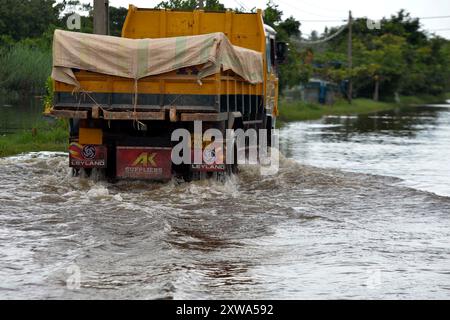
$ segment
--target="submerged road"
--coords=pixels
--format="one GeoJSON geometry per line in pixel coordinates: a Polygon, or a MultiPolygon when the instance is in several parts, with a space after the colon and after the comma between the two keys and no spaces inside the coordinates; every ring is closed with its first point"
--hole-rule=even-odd
{"type": "MultiPolygon", "coordinates": [[[[160,299],[203,299],[220,298],[231,299],[394,298],[405,299],[416,298],[447,299],[450,294],[450,200],[443,184],[411,175],[412,171],[384,170],[380,162],[389,168],[395,168],[395,158],[407,167],[417,162],[415,157],[428,134],[430,143],[442,143],[437,137],[448,124],[445,111],[426,110],[418,114],[398,114],[406,124],[401,125],[395,115],[377,121],[377,128],[373,127],[374,119],[327,119],[317,122],[290,125],[281,132],[284,156],[279,174],[271,177],[261,177],[256,168],[246,168],[223,184],[210,180],[190,184],[173,181],[169,183],[122,182],[113,185],[103,181],[71,178],[66,154],[49,153],[29,154],[0,160],[0,298],[91,299],[115,298],[160,299]],[[361,144],[372,144],[365,154],[361,144]],[[427,190],[426,185],[438,186],[437,190],[427,190]],[[353,159],[352,166],[345,167],[348,159],[353,159]],[[409,164],[402,156],[409,156],[409,164]]],[[[424,154],[446,151],[428,149],[424,154]]]]}

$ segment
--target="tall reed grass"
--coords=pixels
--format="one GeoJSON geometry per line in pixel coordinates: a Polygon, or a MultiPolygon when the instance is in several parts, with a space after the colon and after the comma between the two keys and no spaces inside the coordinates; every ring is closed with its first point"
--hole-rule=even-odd
{"type": "Polygon", "coordinates": [[[32,94],[41,94],[45,93],[45,87],[46,81],[51,72],[52,62],[52,54],[50,48],[44,48],[36,46],[32,46],[21,43],[18,43],[0,48],[0,87],[5,90],[26,92],[32,94]]]}

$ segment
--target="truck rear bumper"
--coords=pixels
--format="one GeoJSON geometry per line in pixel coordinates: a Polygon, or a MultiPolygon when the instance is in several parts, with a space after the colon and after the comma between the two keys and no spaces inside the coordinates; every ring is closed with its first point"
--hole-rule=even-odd
{"type": "MultiPolygon", "coordinates": [[[[174,174],[174,166],[172,160],[172,148],[168,147],[119,146],[112,149],[113,153],[115,159],[108,159],[108,147],[101,145],[84,145],[74,142],[69,146],[69,155],[70,167],[76,169],[106,169],[111,165],[115,173],[114,177],[121,179],[132,179],[147,180],[166,181],[171,179],[174,174]]],[[[226,164],[222,163],[218,163],[208,164],[205,163],[201,164],[192,164],[188,166],[192,172],[225,172],[227,168],[226,164]]]]}
{"type": "Polygon", "coordinates": [[[92,107],[90,111],[84,110],[73,110],[61,109],[57,105],[51,112],[51,115],[59,118],[80,119],[86,119],[90,118],[94,119],[113,120],[139,120],[162,121],[169,120],[173,122],[180,121],[184,122],[197,121],[218,122],[227,120],[229,116],[227,112],[218,113],[216,112],[184,112],[177,108],[161,111],[141,112],[143,111],[107,111],[101,108],[101,106],[92,107]]]}
{"type": "Polygon", "coordinates": [[[116,178],[129,179],[167,180],[172,179],[172,171],[171,148],[143,147],[117,147],[116,164],[116,178]]]}

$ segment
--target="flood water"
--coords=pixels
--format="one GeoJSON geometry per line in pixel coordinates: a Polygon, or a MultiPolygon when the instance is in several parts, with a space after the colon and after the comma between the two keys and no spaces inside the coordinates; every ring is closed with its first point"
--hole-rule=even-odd
{"type": "Polygon", "coordinates": [[[189,184],[173,181],[166,184],[153,184],[142,182],[122,182],[113,185],[102,181],[71,178],[66,154],[49,153],[29,154],[0,160],[0,298],[75,299],[131,298],[146,299],[406,299],[416,298],[450,299],[450,205],[449,166],[450,108],[425,107],[358,117],[326,118],[320,121],[290,124],[281,131],[283,154],[280,171],[276,176],[261,177],[257,168],[246,168],[223,184],[211,180],[189,184]],[[75,274],[79,271],[80,289],[71,287],[75,274]]]}
{"type": "Polygon", "coordinates": [[[42,112],[43,114],[43,103],[42,98],[29,95],[24,95],[16,94],[8,96],[3,96],[0,91],[0,135],[12,133],[26,129],[30,129],[43,119],[42,112]]]}
{"type": "Polygon", "coordinates": [[[406,108],[375,114],[345,117],[330,116],[320,121],[303,122],[290,124],[282,131],[283,147],[284,154],[302,163],[325,168],[337,168],[348,171],[395,177],[402,179],[404,184],[413,188],[431,192],[441,195],[450,197],[450,104],[410,108],[406,108]]]}

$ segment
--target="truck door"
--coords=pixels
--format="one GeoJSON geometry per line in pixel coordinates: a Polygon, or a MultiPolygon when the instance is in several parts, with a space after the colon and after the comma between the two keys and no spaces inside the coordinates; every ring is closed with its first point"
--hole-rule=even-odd
{"type": "Polygon", "coordinates": [[[267,71],[267,77],[265,98],[266,104],[266,112],[268,116],[273,115],[271,116],[275,118],[278,114],[278,76],[276,62],[276,44],[275,35],[269,33],[266,38],[266,49],[267,71]]]}

